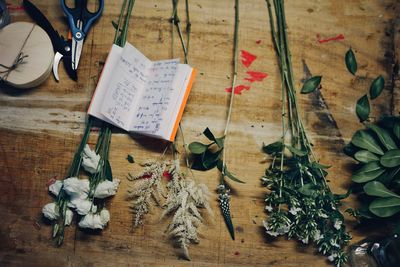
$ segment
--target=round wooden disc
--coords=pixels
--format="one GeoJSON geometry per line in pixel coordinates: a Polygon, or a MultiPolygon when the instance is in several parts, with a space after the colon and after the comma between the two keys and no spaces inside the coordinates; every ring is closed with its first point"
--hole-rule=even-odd
{"type": "MultiPolygon", "coordinates": [[[[51,72],[54,55],[52,44],[50,39],[46,32],[39,26],[28,22],[17,22],[8,25],[0,30],[0,63],[6,66],[12,66],[19,54],[22,47],[22,53],[27,56],[22,63],[18,64],[17,68],[11,71],[5,79],[6,82],[11,85],[18,88],[31,88],[36,86],[45,81],[51,72]]],[[[6,70],[0,66],[0,71],[6,70]]]]}

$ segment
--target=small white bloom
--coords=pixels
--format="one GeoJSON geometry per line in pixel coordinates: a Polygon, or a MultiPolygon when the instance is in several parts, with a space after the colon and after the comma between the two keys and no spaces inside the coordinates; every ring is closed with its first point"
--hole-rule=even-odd
{"type": "Polygon", "coordinates": [[[291,207],[289,211],[289,213],[291,213],[293,215],[297,215],[298,212],[302,210],[301,208],[297,207],[291,207]]]}
{"type": "Polygon", "coordinates": [[[314,234],[313,239],[314,241],[318,241],[322,239],[324,237],[321,233],[320,230],[317,230],[314,234]]]}
{"type": "Polygon", "coordinates": [[[59,217],[59,213],[57,209],[56,208],[56,203],[52,202],[54,203],[49,203],[45,205],[42,209],[42,212],[45,217],[51,220],[57,219],[59,217]]]}
{"type": "Polygon", "coordinates": [[[288,233],[290,229],[290,226],[286,225],[281,227],[277,230],[278,232],[278,233],[282,235],[288,233]]]}
{"type": "Polygon", "coordinates": [[[90,212],[96,212],[97,210],[97,206],[93,204],[93,202],[86,198],[87,199],[83,199],[78,197],[76,198],[72,198],[69,204],[70,204],[69,206],[76,209],[77,213],[80,215],[85,215],[89,213],[90,212]]]}
{"type": "Polygon", "coordinates": [[[75,197],[80,196],[85,193],[87,194],[89,191],[89,181],[86,179],[79,179],[76,177],[71,177],[64,180],[64,188],[63,188],[66,193],[72,197],[77,198],[75,197]]]}
{"type": "Polygon", "coordinates": [[[319,215],[320,217],[325,219],[328,218],[328,215],[324,213],[320,213],[319,215]]]}
{"type": "Polygon", "coordinates": [[[94,194],[94,197],[99,198],[105,198],[110,196],[115,195],[118,188],[120,181],[119,179],[114,179],[113,181],[109,181],[107,180],[100,183],[98,185],[94,194]]]}
{"type": "Polygon", "coordinates": [[[309,240],[309,238],[307,237],[303,239],[301,239],[301,242],[304,244],[308,244],[309,240]]]}
{"type": "Polygon", "coordinates": [[[332,253],[329,257],[328,255],[328,260],[332,262],[334,261],[337,256],[337,253],[332,253]]]}
{"type": "Polygon", "coordinates": [[[342,221],[338,220],[336,220],[334,224],[334,228],[337,230],[340,230],[342,223],[342,221]]]}
{"type": "Polygon", "coordinates": [[[58,196],[59,193],[62,187],[63,183],[61,180],[56,180],[53,184],[49,185],[48,189],[53,195],[58,196]]]}
{"type": "Polygon", "coordinates": [[[225,189],[225,186],[223,184],[219,184],[217,187],[217,191],[220,191],[225,189]]]}
{"type": "Polygon", "coordinates": [[[336,242],[338,241],[332,240],[331,239],[330,244],[335,247],[340,248],[340,245],[336,242]]]}
{"type": "Polygon", "coordinates": [[[84,149],[82,153],[82,165],[85,170],[90,173],[97,173],[99,170],[100,155],[96,154],[95,151],[91,150],[89,146],[89,145],[86,144],[84,149]]]}
{"type": "Polygon", "coordinates": [[[264,228],[267,230],[269,230],[269,224],[267,220],[264,220],[263,223],[264,228]]]}
{"type": "Polygon", "coordinates": [[[104,208],[103,208],[100,213],[100,217],[101,221],[104,225],[108,223],[110,220],[110,214],[108,210],[104,208]]]}
{"type": "Polygon", "coordinates": [[[273,207],[269,205],[268,205],[264,208],[269,212],[271,212],[273,209],[273,207]]]}
{"type": "Polygon", "coordinates": [[[109,214],[107,210],[106,209],[103,213],[103,217],[100,212],[100,214],[98,214],[90,213],[84,216],[81,220],[78,225],[82,228],[97,229],[103,229],[107,223],[109,221],[106,221],[107,219],[109,220],[109,214]]]}
{"type": "Polygon", "coordinates": [[[73,212],[69,209],[67,209],[66,212],[65,221],[65,225],[67,226],[71,224],[73,217],[73,212]]]}
{"type": "Polygon", "coordinates": [[[266,231],[267,234],[271,236],[275,237],[279,236],[279,233],[274,231],[266,231]]]}

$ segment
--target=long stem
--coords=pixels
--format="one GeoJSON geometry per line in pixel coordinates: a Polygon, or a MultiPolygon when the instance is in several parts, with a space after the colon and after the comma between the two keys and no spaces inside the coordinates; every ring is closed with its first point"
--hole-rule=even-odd
{"type": "MultiPolygon", "coordinates": [[[[233,54],[234,52],[233,59],[233,76],[231,86],[232,90],[231,91],[229,106],[228,112],[225,129],[224,132],[224,138],[225,136],[224,142],[226,145],[229,127],[231,120],[231,118],[233,107],[235,91],[235,87],[236,83],[238,67],[238,40],[239,18],[239,0],[235,0],[235,13],[234,36],[234,49],[233,54]]],[[[224,178],[225,174],[226,164],[226,148],[225,146],[223,150],[222,165],[221,182],[223,183],[224,178]]]]}

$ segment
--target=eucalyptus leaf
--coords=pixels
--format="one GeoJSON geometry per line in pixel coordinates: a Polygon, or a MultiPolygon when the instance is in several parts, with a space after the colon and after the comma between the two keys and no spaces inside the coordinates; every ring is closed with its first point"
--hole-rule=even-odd
{"type": "Polygon", "coordinates": [[[400,124],[399,122],[395,122],[393,128],[393,132],[395,136],[399,139],[400,139],[400,124]]]}
{"type": "Polygon", "coordinates": [[[357,63],[355,55],[351,48],[346,52],[345,59],[346,66],[348,70],[348,71],[354,75],[356,74],[357,70],[357,63]]]}
{"type": "Polygon", "coordinates": [[[388,198],[382,198],[376,199],[370,203],[369,208],[370,211],[375,215],[379,217],[389,217],[399,212],[400,210],[400,199],[395,197],[390,197],[388,198]]]}
{"type": "Polygon", "coordinates": [[[293,154],[299,156],[304,156],[308,154],[308,152],[301,150],[297,149],[297,148],[287,145],[285,145],[288,150],[293,154]]]}
{"type": "Polygon", "coordinates": [[[364,163],[368,163],[372,161],[379,161],[379,159],[375,154],[370,152],[371,151],[365,150],[360,150],[354,154],[354,158],[358,161],[364,163]]]}
{"type": "Polygon", "coordinates": [[[380,162],[382,165],[389,168],[394,167],[400,166],[400,151],[399,149],[395,149],[387,152],[381,157],[380,162]]]}
{"type": "Polygon", "coordinates": [[[354,182],[358,183],[362,183],[370,181],[376,178],[382,174],[386,170],[379,164],[380,163],[375,161],[366,164],[353,174],[351,178],[354,182]]]}
{"type": "Polygon", "coordinates": [[[319,87],[319,86],[321,82],[322,76],[315,76],[313,77],[312,77],[306,81],[305,82],[302,87],[301,92],[303,94],[307,94],[312,92],[319,87]]]}
{"type": "Polygon", "coordinates": [[[278,141],[267,145],[263,145],[262,150],[267,154],[273,154],[282,152],[283,146],[284,146],[282,142],[280,141],[278,141]]]}
{"type": "Polygon", "coordinates": [[[384,153],[379,144],[375,139],[372,134],[365,130],[358,130],[353,136],[351,142],[354,145],[360,148],[362,148],[379,155],[383,155],[384,153]]]}
{"type": "Polygon", "coordinates": [[[380,95],[384,88],[385,84],[384,78],[380,75],[373,81],[370,87],[370,96],[371,100],[375,99],[376,98],[380,95]]]}
{"type": "Polygon", "coordinates": [[[109,161],[110,160],[106,160],[105,165],[105,175],[107,180],[112,181],[113,179],[112,169],[109,161]]]}
{"type": "Polygon", "coordinates": [[[390,197],[395,197],[400,198],[400,196],[391,191],[385,187],[385,185],[380,182],[376,181],[371,181],[364,185],[363,189],[367,195],[381,197],[385,198],[390,197]]]}
{"type": "Polygon", "coordinates": [[[191,153],[196,154],[201,154],[205,152],[208,148],[208,145],[203,144],[199,142],[194,142],[190,143],[188,147],[191,152],[191,153]]]}
{"type": "Polygon", "coordinates": [[[363,95],[357,102],[356,107],[356,113],[360,121],[361,122],[362,122],[368,119],[370,112],[370,106],[369,101],[367,95],[363,95]]]}
{"type": "Polygon", "coordinates": [[[206,150],[202,155],[202,165],[203,165],[205,169],[211,169],[215,167],[216,166],[222,151],[222,149],[215,152],[210,152],[212,151],[206,150]]]}
{"type": "Polygon", "coordinates": [[[398,148],[395,143],[391,137],[389,132],[382,128],[374,124],[368,124],[367,127],[376,133],[376,134],[381,142],[386,148],[388,150],[396,149],[398,148]]]}
{"type": "Polygon", "coordinates": [[[215,142],[218,146],[218,147],[223,148],[223,145],[224,137],[216,138],[209,128],[207,127],[203,132],[204,135],[211,141],[215,142]]]}

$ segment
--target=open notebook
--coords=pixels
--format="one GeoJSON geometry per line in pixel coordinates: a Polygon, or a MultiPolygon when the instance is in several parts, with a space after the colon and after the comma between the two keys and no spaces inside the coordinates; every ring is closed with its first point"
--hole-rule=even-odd
{"type": "Polygon", "coordinates": [[[178,59],[151,61],[138,50],[127,42],[124,48],[114,45],[112,46],[88,110],[88,114],[110,123],[127,131],[173,141],[195,76],[195,70],[186,64],[180,64],[178,59]]]}

